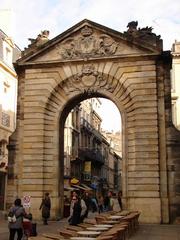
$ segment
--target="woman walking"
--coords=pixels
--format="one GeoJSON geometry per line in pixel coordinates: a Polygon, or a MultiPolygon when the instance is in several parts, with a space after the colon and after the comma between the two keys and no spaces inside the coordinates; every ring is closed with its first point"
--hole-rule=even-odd
{"type": "Polygon", "coordinates": [[[27,216],[25,210],[21,204],[21,199],[19,199],[19,198],[14,201],[14,206],[10,208],[10,210],[8,216],[15,216],[14,219],[15,220],[10,221],[8,227],[9,227],[9,231],[10,235],[9,236],[9,240],[14,240],[15,238],[16,232],[17,234],[17,240],[21,240],[23,235],[23,217],[27,216]]]}
{"type": "Polygon", "coordinates": [[[47,221],[50,216],[51,202],[49,195],[49,193],[45,193],[45,194],[44,198],[43,198],[39,209],[41,210],[42,208],[42,216],[44,225],[48,225],[48,222],[47,221]]]}

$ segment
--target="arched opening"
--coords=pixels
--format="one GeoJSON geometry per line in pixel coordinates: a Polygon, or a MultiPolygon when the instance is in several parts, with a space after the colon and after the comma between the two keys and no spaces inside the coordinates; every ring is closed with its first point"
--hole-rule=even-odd
{"type": "MultiPolygon", "coordinates": [[[[101,195],[101,200],[107,196],[108,190],[112,192],[114,196],[117,196],[119,191],[122,191],[122,181],[121,177],[122,171],[122,141],[121,121],[119,111],[115,105],[110,100],[103,98],[93,98],[89,97],[89,98],[78,103],[69,113],[66,119],[64,129],[64,199],[70,203],[71,193],[75,189],[83,197],[86,191],[89,192],[89,196],[98,200],[101,195]],[[115,122],[117,126],[113,126],[115,122]]],[[[115,208],[119,210],[119,207],[117,203],[115,208]]],[[[66,209],[68,204],[65,204],[66,209]]],[[[68,216],[65,211],[65,216],[68,216]]]]}
{"type": "MultiPolygon", "coordinates": [[[[122,171],[122,145],[121,148],[121,153],[119,156],[114,146],[118,142],[119,146],[121,145],[122,133],[112,132],[101,129],[101,125],[102,119],[92,106],[94,101],[98,102],[100,104],[101,99],[104,100],[108,100],[109,98],[99,93],[84,93],[73,98],[67,103],[62,112],[59,122],[59,164],[60,162],[59,171],[59,194],[62,205],[63,203],[64,195],[67,195],[67,191],[63,196],[62,195],[64,184],[66,191],[68,186],[71,191],[72,187],[82,189],[81,193],[87,188],[91,189],[94,195],[107,194],[108,190],[112,190],[116,195],[122,188],[122,181],[121,177],[122,171]],[[67,133],[67,125],[66,121],[69,117],[70,113],[71,115],[71,133],[67,133]],[[67,179],[77,179],[79,187],[72,183],[67,185],[67,179]],[[113,137],[115,139],[116,143],[112,141],[113,137]],[[69,141],[71,146],[68,145],[67,141],[69,141]],[[71,136],[67,135],[71,134],[71,136]]],[[[119,130],[121,127],[121,122],[119,116],[119,130]]],[[[116,108],[117,114],[120,113],[116,106],[116,108]]],[[[109,100],[114,106],[116,104],[109,100]]]]}

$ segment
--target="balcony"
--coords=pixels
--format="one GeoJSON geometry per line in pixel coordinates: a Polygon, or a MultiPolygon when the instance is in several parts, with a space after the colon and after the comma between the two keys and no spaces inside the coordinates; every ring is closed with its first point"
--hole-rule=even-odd
{"type": "Polygon", "coordinates": [[[93,134],[99,142],[102,142],[103,136],[100,132],[101,131],[96,130],[87,120],[81,117],[81,128],[85,130],[91,134],[93,134]]]}
{"type": "Polygon", "coordinates": [[[81,125],[80,123],[81,129],[85,129],[83,130],[86,131],[90,134],[92,134],[93,127],[91,125],[88,121],[81,117],[80,121],[81,125]]]}
{"type": "Polygon", "coordinates": [[[102,154],[100,150],[92,148],[79,148],[79,158],[83,160],[88,160],[95,163],[102,165],[105,163],[105,158],[102,154]]]}

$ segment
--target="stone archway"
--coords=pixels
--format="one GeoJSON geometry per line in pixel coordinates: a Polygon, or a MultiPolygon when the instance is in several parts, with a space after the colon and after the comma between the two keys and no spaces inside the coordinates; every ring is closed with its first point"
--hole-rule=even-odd
{"type": "Polygon", "coordinates": [[[62,152],[63,148],[63,130],[65,118],[69,110],[78,102],[92,96],[102,96],[108,98],[114,102],[122,114],[123,132],[123,194],[127,208],[141,210],[141,221],[152,223],[169,222],[169,207],[167,165],[166,113],[167,111],[165,98],[166,92],[166,86],[169,82],[170,57],[163,54],[161,47],[161,40],[147,28],[142,31],[135,28],[131,31],[122,34],[89,21],[84,20],[63,34],[39,47],[38,40],[31,44],[23,56],[16,64],[16,68],[19,78],[19,84],[17,128],[12,140],[14,139],[16,148],[13,160],[14,175],[9,181],[8,197],[10,202],[14,193],[19,196],[30,195],[32,200],[32,212],[36,219],[40,217],[38,210],[42,195],[46,191],[50,191],[52,199],[52,216],[56,217],[61,214],[63,194],[62,186],[63,170],[62,152]],[[144,40],[142,36],[147,36],[144,40]]]}

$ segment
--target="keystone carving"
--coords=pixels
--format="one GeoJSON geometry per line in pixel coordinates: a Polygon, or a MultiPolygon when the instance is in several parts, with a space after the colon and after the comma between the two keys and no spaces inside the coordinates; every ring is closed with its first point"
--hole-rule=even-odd
{"type": "Polygon", "coordinates": [[[118,44],[109,36],[105,34],[101,34],[100,36],[95,36],[93,33],[93,29],[88,26],[85,26],[81,31],[81,36],[76,39],[73,38],[69,38],[62,43],[62,47],[60,50],[60,54],[61,54],[63,58],[67,59],[78,58],[87,58],[93,56],[106,56],[114,54],[116,52],[118,44]]]}
{"type": "Polygon", "coordinates": [[[117,80],[113,79],[109,82],[109,78],[98,72],[92,64],[88,64],[83,66],[80,73],[78,73],[66,80],[61,83],[61,87],[63,88],[67,95],[71,93],[76,91],[81,92],[88,94],[94,93],[98,91],[100,89],[109,90],[107,91],[113,92],[117,86],[117,80]]]}

